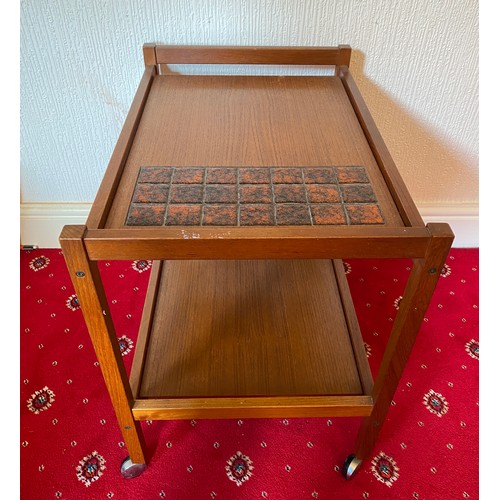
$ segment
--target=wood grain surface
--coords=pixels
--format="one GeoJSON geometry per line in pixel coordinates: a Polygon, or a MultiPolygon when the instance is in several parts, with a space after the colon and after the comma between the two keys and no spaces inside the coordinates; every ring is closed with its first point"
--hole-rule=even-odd
{"type": "Polygon", "coordinates": [[[181,261],[165,263],[157,303],[140,390],[140,398],[214,396],[339,395],[363,395],[355,360],[336,285],[332,262],[328,260],[288,261],[181,261]]]}
{"type": "Polygon", "coordinates": [[[123,228],[139,171],[141,166],[218,166],[236,167],[281,166],[303,167],[359,165],[365,167],[387,224],[393,226],[401,226],[402,222],[344,88],[338,77],[257,76],[253,77],[231,76],[155,76],[147,99],[106,225],[109,228],[123,228]]]}
{"type": "Polygon", "coordinates": [[[144,420],[196,419],[201,418],[205,419],[276,418],[311,417],[342,417],[365,416],[369,415],[373,406],[372,398],[368,396],[293,396],[218,398],[214,397],[206,398],[143,399],[135,401],[132,410],[135,419],[144,420]]]}
{"type": "MultiPolygon", "coordinates": [[[[154,48],[156,61],[157,64],[237,64],[308,65],[349,65],[351,52],[351,48],[345,44],[338,47],[315,47],[243,46],[184,46],[154,45],[147,48],[154,48]]],[[[149,55],[144,59],[147,65],[151,59],[149,55]]]]}
{"type": "Polygon", "coordinates": [[[414,258],[424,256],[430,235],[427,228],[418,227],[412,228],[376,226],[319,226],[255,227],[215,227],[177,228],[173,227],[88,230],[85,237],[86,249],[91,260],[102,260],[106,259],[123,260],[148,259],[154,260],[171,259],[249,259],[349,258],[406,257],[414,258]]]}

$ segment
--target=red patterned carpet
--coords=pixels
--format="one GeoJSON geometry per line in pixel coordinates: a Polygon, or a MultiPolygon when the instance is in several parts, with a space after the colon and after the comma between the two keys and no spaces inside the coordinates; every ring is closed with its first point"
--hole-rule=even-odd
{"type": "MultiPolygon", "coordinates": [[[[21,498],[26,500],[63,499],[106,499],[133,500],[164,499],[185,500],[267,499],[274,500],[323,499],[478,499],[479,340],[478,335],[478,250],[452,249],[410,359],[406,368],[372,458],[350,482],[340,475],[343,461],[353,450],[359,420],[353,418],[210,420],[142,423],[151,455],[148,468],[139,478],[124,480],[118,469],[127,454],[62,256],[58,250],[35,250],[21,254],[21,427],[21,498]]],[[[409,272],[409,261],[351,261],[344,263],[372,368],[376,372],[409,272]]],[[[130,369],[149,272],[148,261],[130,262],[103,262],[101,268],[126,367],[130,369]]]]}

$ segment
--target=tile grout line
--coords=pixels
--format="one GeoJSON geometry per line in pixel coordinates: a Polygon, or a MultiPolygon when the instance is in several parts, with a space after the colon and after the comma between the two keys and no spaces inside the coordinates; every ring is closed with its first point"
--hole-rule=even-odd
{"type": "Polygon", "coordinates": [[[168,183],[169,189],[168,194],[163,221],[163,226],[167,225],[168,216],[168,212],[170,205],[170,200],[172,188],[172,182],[174,175],[175,167],[172,167],[171,175],[169,185],[168,183]]]}
{"type": "Polygon", "coordinates": [[[278,226],[277,217],[277,202],[276,202],[274,186],[275,186],[271,173],[270,167],[269,166],[270,174],[270,183],[272,198],[273,210],[274,222],[274,226],[278,226]]]}
{"type": "Polygon", "coordinates": [[[200,223],[199,225],[200,227],[204,225],[203,223],[205,212],[205,208],[206,202],[205,204],[206,190],[206,181],[208,174],[208,167],[204,167],[203,185],[202,192],[202,201],[200,209],[201,214],[200,215],[200,223]]]}
{"type": "Polygon", "coordinates": [[[337,168],[339,167],[332,167],[333,172],[334,172],[336,184],[338,189],[340,202],[343,211],[345,216],[346,221],[346,225],[351,225],[350,219],[348,215],[346,207],[344,202],[342,193],[339,180],[338,177],[338,173],[337,168]]]}
{"type": "Polygon", "coordinates": [[[133,204],[134,204],[134,199],[135,193],[139,184],[140,175],[142,171],[143,167],[142,166],[139,170],[136,180],[130,203],[128,208],[126,220],[125,221],[125,225],[128,225],[128,223],[133,204]]]}
{"type": "Polygon", "coordinates": [[[307,207],[311,224],[311,226],[315,226],[314,222],[308,192],[305,180],[304,168],[301,168],[302,185],[303,185],[305,193],[307,207]]]}
{"type": "Polygon", "coordinates": [[[240,170],[237,166],[236,171],[237,169],[236,178],[237,199],[237,227],[241,227],[240,213],[241,209],[240,196],[240,179],[239,170],[240,170]]]}

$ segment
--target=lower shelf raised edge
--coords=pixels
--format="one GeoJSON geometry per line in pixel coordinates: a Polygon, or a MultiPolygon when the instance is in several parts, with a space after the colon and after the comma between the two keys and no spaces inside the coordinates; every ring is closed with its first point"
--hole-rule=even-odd
{"type": "Polygon", "coordinates": [[[371,396],[306,396],[302,397],[264,397],[242,398],[191,398],[135,400],[132,410],[135,420],[158,420],[191,419],[199,418],[210,419],[256,418],[333,417],[344,417],[366,416],[370,415],[373,405],[371,396]]]}
{"type": "Polygon", "coordinates": [[[255,402],[255,397],[338,397],[362,396],[366,393],[359,372],[359,353],[354,352],[349,329],[331,260],[270,260],[236,261],[174,261],[155,263],[147,296],[131,377],[131,384],[136,400],[173,400],[199,398],[249,398],[255,402]]]}

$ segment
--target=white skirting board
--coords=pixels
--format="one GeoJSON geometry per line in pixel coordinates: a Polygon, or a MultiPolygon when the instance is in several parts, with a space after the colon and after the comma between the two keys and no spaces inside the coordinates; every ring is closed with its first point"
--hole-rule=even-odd
{"type": "Polygon", "coordinates": [[[34,245],[40,248],[61,248],[58,239],[64,225],[81,224],[85,224],[92,205],[91,203],[21,203],[20,208],[20,231],[21,245],[28,246],[34,245]]]}
{"type": "MultiPolygon", "coordinates": [[[[91,205],[90,203],[22,203],[20,209],[20,216],[21,244],[26,246],[33,245],[43,248],[59,248],[59,235],[64,225],[75,224],[85,224],[91,205]]],[[[449,204],[445,205],[431,204],[421,204],[418,208],[425,222],[448,222],[455,234],[454,248],[479,248],[479,208],[477,204],[449,204]]]]}
{"type": "Polygon", "coordinates": [[[431,204],[426,204],[416,205],[425,223],[434,222],[447,222],[450,226],[455,235],[453,246],[455,248],[479,248],[479,208],[478,204],[449,204],[445,205],[431,204]]]}

